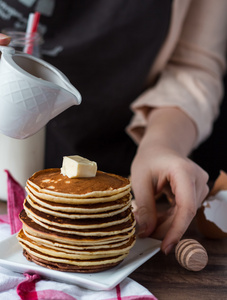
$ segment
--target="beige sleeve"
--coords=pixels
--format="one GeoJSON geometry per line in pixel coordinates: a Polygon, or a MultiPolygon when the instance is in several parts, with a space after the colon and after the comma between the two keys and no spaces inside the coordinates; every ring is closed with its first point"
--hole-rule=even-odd
{"type": "Polygon", "coordinates": [[[138,98],[133,102],[131,108],[135,114],[131,122],[126,130],[138,144],[146,127],[148,115],[154,107],[178,107],[188,115],[193,121],[197,128],[197,137],[196,146],[204,140],[212,131],[212,125],[219,112],[219,107],[223,94],[222,77],[226,67],[225,63],[227,32],[227,0],[193,0],[190,6],[178,41],[174,51],[155,86],[149,88],[138,98]]]}

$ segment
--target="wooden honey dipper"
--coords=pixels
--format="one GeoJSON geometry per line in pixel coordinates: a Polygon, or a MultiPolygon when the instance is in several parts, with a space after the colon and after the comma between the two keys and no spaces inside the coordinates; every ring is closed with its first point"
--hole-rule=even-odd
{"type": "Polygon", "coordinates": [[[208,261],[208,257],[207,253],[205,249],[200,243],[193,239],[182,239],[177,245],[175,249],[175,255],[177,260],[181,266],[191,271],[199,271],[201,270],[207,265],[208,261]]]}

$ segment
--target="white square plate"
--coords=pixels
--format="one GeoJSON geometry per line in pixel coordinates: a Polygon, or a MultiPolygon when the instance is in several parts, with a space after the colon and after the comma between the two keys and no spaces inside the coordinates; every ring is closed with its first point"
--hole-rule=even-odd
{"type": "Polygon", "coordinates": [[[117,266],[109,270],[97,273],[74,273],[57,271],[45,268],[28,261],[23,255],[22,248],[18,242],[16,234],[0,242],[0,266],[1,266],[15,272],[22,273],[26,272],[31,273],[36,273],[41,275],[45,278],[77,285],[94,290],[109,290],[113,288],[136,269],[160,250],[161,241],[149,238],[138,239],[125,260],[117,266]]]}

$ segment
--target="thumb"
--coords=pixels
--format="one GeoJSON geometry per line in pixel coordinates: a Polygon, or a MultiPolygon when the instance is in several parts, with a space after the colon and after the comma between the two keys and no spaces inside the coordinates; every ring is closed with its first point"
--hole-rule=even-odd
{"type": "Polygon", "coordinates": [[[149,176],[145,176],[144,173],[140,174],[137,169],[136,174],[131,176],[132,182],[132,188],[134,193],[135,201],[135,207],[134,214],[136,219],[137,225],[137,232],[138,236],[143,237],[149,236],[154,230],[156,226],[157,221],[157,217],[155,201],[153,191],[152,182],[149,178],[149,176]]]}
{"type": "Polygon", "coordinates": [[[10,40],[10,37],[4,34],[0,33],[0,45],[5,46],[7,46],[10,42],[11,38],[10,40]]]}

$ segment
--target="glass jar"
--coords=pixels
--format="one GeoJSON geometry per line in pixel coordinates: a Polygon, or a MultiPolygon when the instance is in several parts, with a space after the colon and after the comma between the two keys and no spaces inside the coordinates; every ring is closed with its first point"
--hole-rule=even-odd
{"type": "Polygon", "coordinates": [[[10,46],[14,48],[15,48],[15,50],[30,54],[36,57],[41,57],[41,45],[43,44],[43,40],[42,35],[38,32],[32,33],[28,33],[21,31],[17,31],[13,29],[3,29],[2,32],[3,33],[11,37],[11,41],[9,45],[10,46]]]}

